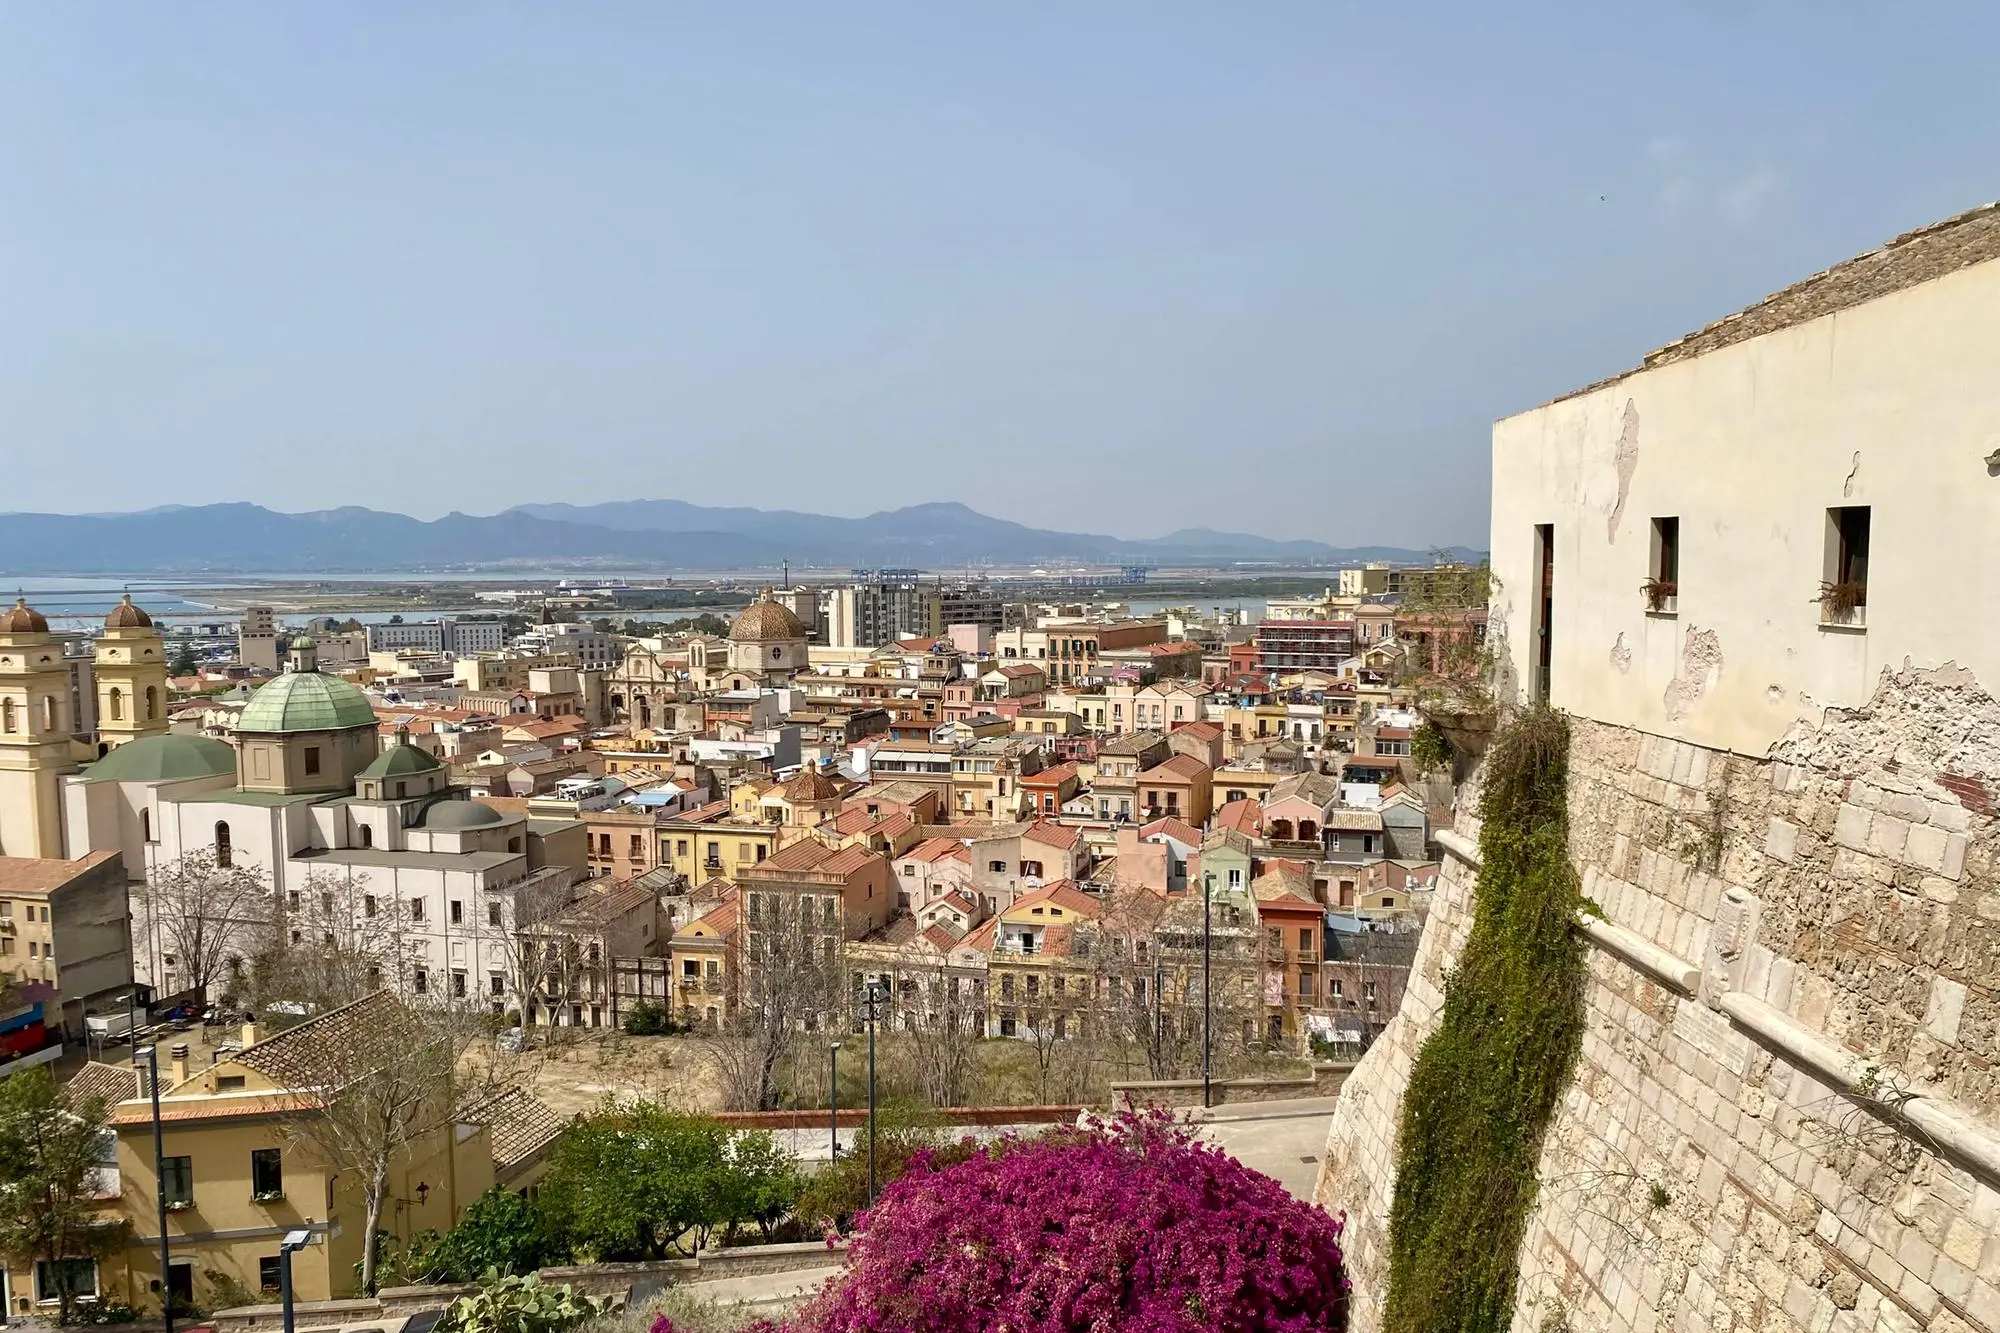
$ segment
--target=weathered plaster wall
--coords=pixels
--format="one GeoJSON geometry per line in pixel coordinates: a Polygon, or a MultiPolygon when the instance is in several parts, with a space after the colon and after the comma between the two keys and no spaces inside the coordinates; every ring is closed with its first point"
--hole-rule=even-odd
{"type": "MultiPolygon", "coordinates": [[[[1692,988],[1634,966],[1635,952],[1593,947],[1584,1056],[1544,1148],[1541,1197],[1522,1250],[1516,1330],[1912,1330],[2000,1332],[2000,847],[1988,777],[2000,778],[2000,705],[1967,671],[1886,671],[1862,705],[1792,728],[1762,761],[1581,718],[1572,719],[1572,856],[1609,923],[1700,973],[1692,988]],[[1873,1062],[1844,1091],[1810,1058],[1814,1039],[1873,1062]]],[[[1322,1202],[1347,1211],[1358,1330],[1378,1328],[1399,1105],[1416,1048],[1436,1020],[1443,976],[1470,926],[1470,872],[1453,862],[1425,933],[1403,1012],[1343,1089],[1319,1185],[1322,1202]]]]}
{"type": "Polygon", "coordinates": [[[1497,423],[1493,435],[1493,624],[1515,682],[1532,681],[1535,524],[1555,527],[1552,702],[1578,715],[1623,723],[1759,757],[1794,723],[1829,705],[1855,707],[1867,700],[1883,668],[1957,660],[1988,682],[2000,682],[2000,636],[1967,597],[1973,572],[2000,568],[2000,468],[1986,462],[2000,447],[2000,261],[1988,261],[1691,359],[1676,360],[1497,423]],[[1866,631],[1821,627],[1816,598],[1824,569],[1828,507],[1869,505],[1872,531],[1866,631]],[[1680,519],[1679,593],[1675,615],[1648,615],[1639,589],[1650,573],[1652,518],[1680,519]]]}

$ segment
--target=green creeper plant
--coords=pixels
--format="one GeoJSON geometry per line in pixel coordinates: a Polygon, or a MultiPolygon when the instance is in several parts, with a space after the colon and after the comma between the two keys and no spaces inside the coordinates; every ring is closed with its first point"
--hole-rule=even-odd
{"type": "Polygon", "coordinates": [[[1456,971],[1448,978],[1440,1025],[1418,1052],[1404,1102],[1396,1190],[1390,1218],[1389,1288],[1384,1311],[1384,1333],[1499,1333],[1510,1326],[1521,1238],[1538,1189],[1537,1165],[1547,1127],[1574,1070],[1583,1034],[1584,949],[1570,928],[1583,899],[1568,856],[1566,800],[1569,729],[1565,715],[1540,705],[1516,716],[1496,735],[1484,761],[1477,910],[1456,971]]]}

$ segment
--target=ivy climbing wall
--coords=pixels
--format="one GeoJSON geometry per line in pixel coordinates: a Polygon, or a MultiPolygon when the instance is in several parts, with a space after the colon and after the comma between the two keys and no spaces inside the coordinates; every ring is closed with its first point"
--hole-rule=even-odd
{"type": "MultiPolygon", "coordinates": [[[[1538,1197],[1521,1245],[1509,1327],[1519,1330],[1773,1330],[1782,1333],[1852,1333],[1878,1329],[2000,1333],[2000,820],[2000,704],[1966,672],[1886,671],[1868,704],[1795,729],[1766,758],[1748,758],[1580,719],[1572,720],[1568,819],[1572,860],[1603,921],[1590,923],[1582,1055],[1542,1146],[1538,1197]]],[[[1462,951],[1474,915],[1477,833],[1461,793],[1461,817],[1400,1015],[1344,1086],[1321,1173],[1320,1201],[1350,1214],[1347,1242],[1360,1333],[1382,1327],[1402,1097],[1421,1043],[1437,1026],[1446,974],[1462,951]]]]}

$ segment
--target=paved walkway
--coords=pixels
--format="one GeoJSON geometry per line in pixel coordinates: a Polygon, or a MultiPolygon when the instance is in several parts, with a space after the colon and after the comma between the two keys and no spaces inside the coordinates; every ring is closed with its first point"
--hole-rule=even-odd
{"type": "Polygon", "coordinates": [[[753,1275],[691,1283],[678,1289],[694,1297],[729,1305],[791,1304],[810,1297],[824,1281],[841,1271],[837,1265],[778,1273],[753,1275]]]}
{"type": "Polygon", "coordinates": [[[1311,1201],[1336,1102],[1334,1097],[1216,1107],[1196,1114],[1203,1120],[1202,1134],[1248,1167],[1274,1178],[1296,1197],[1311,1201]]]}

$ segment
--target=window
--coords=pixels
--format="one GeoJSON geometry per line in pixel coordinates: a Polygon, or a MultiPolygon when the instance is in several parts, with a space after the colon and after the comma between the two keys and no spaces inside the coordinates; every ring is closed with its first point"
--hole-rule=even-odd
{"type": "Polygon", "coordinates": [[[245,1076],[239,1075],[219,1075],[216,1080],[216,1087],[218,1092],[240,1091],[245,1089],[246,1081],[245,1076]]]}
{"type": "Polygon", "coordinates": [[[1393,908],[1396,903],[1392,895],[1384,895],[1380,901],[1381,908],[1393,908]]]}
{"type": "Polygon", "coordinates": [[[378,900],[375,894],[367,894],[364,898],[364,917],[373,919],[378,913],[378,900]]]}
{"type": "Polygon", "coordinates": [[[308,746],[303,749],[303,763],[304,773],[309,776],[319,774],[321,770],[321,754],[320,747],[308,746]]]}
{"type": "Polygon", "coordinates": [[[428,974],[423,968],[415,968],[412,974],[412,988],[416,994],[428,994],[428,974]]]}
{"type": "Polygon", "coordinates": [[[57,1304],[65,1290],[72,1296],[93,1299],[98,1295],[96,1261],[89,1259],[65,1259],[61,1260],[37,1260],[35,1266],[36,1297],[39,1303],[57,1304]]]}
{"type": "Polygon", "coordinates": [[[251,1183],[253,1200],[266,1201],[281,1198],[283,1194],[281,1151],[276,1148],[264,1148],[251,1151],[251,1183]]]}
{"type": "Polygon", "coordinates": [[[1298,948],[1301,955],[1311,956],[1313,949],[1314,933],[1311,928],[1300,928],[1298,932],[1298,948]]]}
{"type": "Polygon", "coordinates": [[[1007,862],[1000,860],[990,860],[988,867],[990,873],[1005,873],[1007,866],[1007,862]]]}
{"type": "Polygon", "coordinates": [[[1298,977],[1298,991],[1299,999],[1303,1002],[1310,1002],[1313,997],[1314,988],[1312,974],[1305,972],[1301,972],[1298,977]]]}
{"type": "Polygon", "coordinates": [[[410,903],[410,919],[414,922],[421,922],[425,920],[425,901],[421,898],[411,898],[410,903]]]}
{"type": "Polygon", "coordinates": [[[1343,993],[1343,983],[1340,979],[1329,980],[1328,989],[1329,998],[1340,998],[1343,993]]]}
{"type": "Polygon", "coordinates": [[[503,973],[495,972],[489,974],[489,991],[492,996],[504,996],[505,986],[505,978],[503,973]]]}
{"type": "Polygon", "coordinates": [[[143,808],[139,812],[139,818],[143,841],[150,842],[154,841],[151,827],[150,810],[143,808]]]}
{"type": "Polygon", "coordinates": [[[171,1209],[185,1209],[193,1206],[193,1182],[190,1156],[181,1155],[162,1158],[162,1178],[167,1207],[171,1209]]]}
{"type": "Polygon", "coordinates": [[[1871,509],[1865,505],[1828,509],[1824,572],[1820,599],[1823,623],[1855,625],[1862,623],[1866,603],[1871,521],[1871,509]]]}
{"type": "Polygon", "coordinates": [[[1648,610],[1664,614],[1675,611],[1678,587],[1679,543],[1679,518],[1675,517],[1655,517],[1652,521],[1651,543],[1648,581],[1643,587],[1648,610]]]}
{"type": "Polygon", "coordinates": [[[233,851],[229,826],[226,821],[218,821],[214,827],[214,858],[217,868],[230,868],[233,863],[233,851]]]}
{"type": "Polygon", "coordinates": [[[108,703],[110,720],[121,722],[124,718],[124,695],[122,689],[115,686],[108,691],[108,703]]]}
{"type": "Polygon", "coordinates": [[[154,720],[157,716],[158,694],[157,688],[149,685],[145,691],[145,708],[144,715],[146,720],[154,720]]]}
{"type": "Polygon", "coordinates": [[[461,970],[453,970],[451,974],[451,994],[457,998],[464,998],[468,992],[468,983],[466,971],[461,970]]]}
{"type": "Polygon", "coordinates": [[[360,846],[364,849],[373,848],[373,833],[372,826],[362,823],[359,827],[359,838],[360,846]]]}
{"type": "Polygon", "coordinates": [[[1003,973],[1001,980],[1001,996],[1004,1000],[1013,998],[1015,990],[1015,977],[1008,973],[1003,973]]]}
{"type": "Polygon", "coordinates": [[[258,1261],[260,1290],[277,1292],[281,1285],[281,1260],[279,1256],[260,1256],[258,1261]]]}
{"type": "Polygon", "coordinates": [[[1364,1003],[1372,1008],[1376,1002],[1376,982],[1364,982],[1364,1003]]]}
{"type": "Polygon", "coordinates": [[[487,904],[487,917],[489,926],[498,927],[502,925],[501,906],[498,901],[492,901],[487,904]]]}
{"type": "Polygon", "coordinates": [[[0,700],[0,729],[7,733],[13,733],[18,730],[15,701],[11,699],[0,700]]]}
{"type": "Polygon", "coordinates": [[[461,900],[451,900],[449,905],[450,919],[451,924],[458,925],[463,923],[463,904],[461,900]]]}
{"type": "Polygon", "coordinates": [[[688,840],[684,839],[677,839],[675,842],[675,855],[678,857],[684,857],[688,855],[688,840]]]}
{"type": "Polygon", "coordinates": [[[1240,889],[1243,882],[1243,870],[1238,867],[1232,867],[1227,870],[1227,885],[1233,889],[1240,889]]]}

